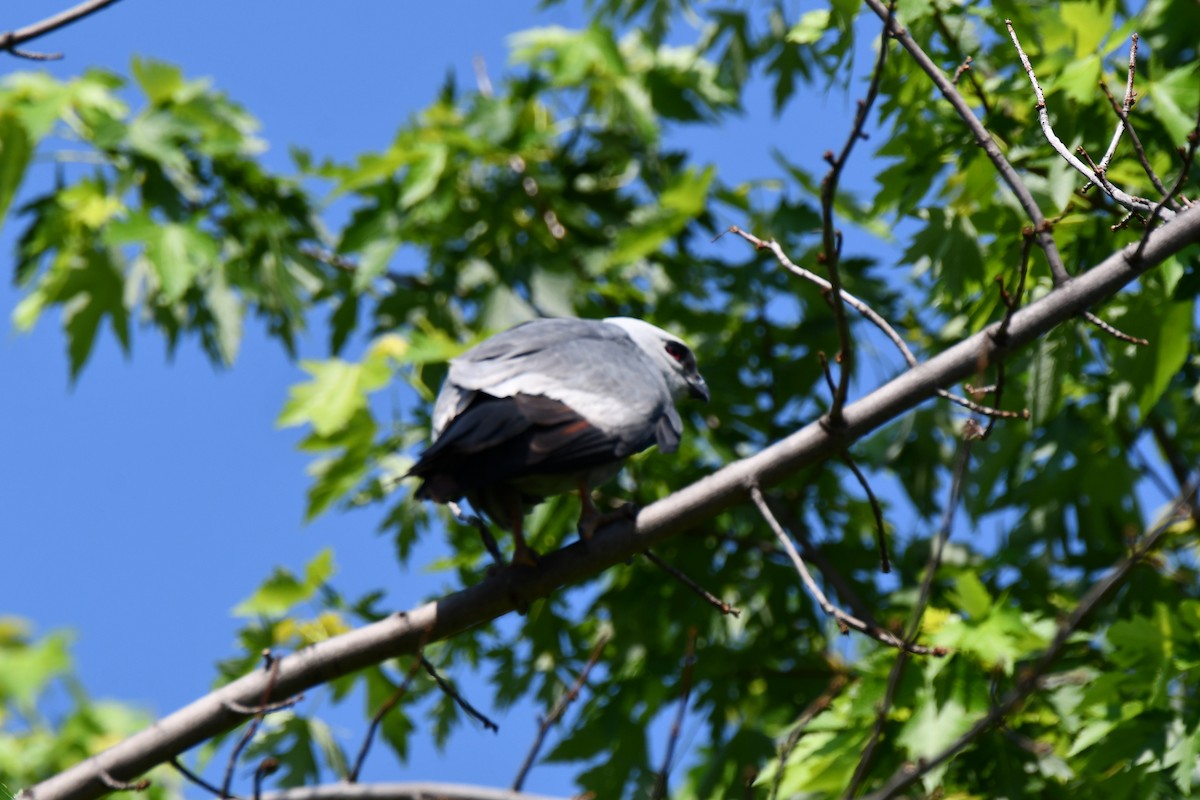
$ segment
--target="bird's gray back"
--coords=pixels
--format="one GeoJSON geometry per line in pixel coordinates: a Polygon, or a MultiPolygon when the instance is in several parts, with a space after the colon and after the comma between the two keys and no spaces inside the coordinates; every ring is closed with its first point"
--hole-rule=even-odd
{"type": "Polygon", "coordinates": [[[528,322],[492,337],[454,359],[434,409],[434,430],[438,433],[469,404],[475,392],[482,391],[497,397],[509,397],[518,393],[547,396],[569,406],[599,428],[632,444],[654,438],[655,428],[665,415],[672,429],[682,431],[664,376],[646,353],[619,327],[602,321],[575,319],[545,319],[528,322]]]}

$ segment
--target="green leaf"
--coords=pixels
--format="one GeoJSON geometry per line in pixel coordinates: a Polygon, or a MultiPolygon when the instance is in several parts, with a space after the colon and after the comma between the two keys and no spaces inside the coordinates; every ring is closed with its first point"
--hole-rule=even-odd
{"type": "Polygon", "coordinates": [[[443,144],[429,144],[421,147],[416,154],[416,160],[410,167],[404,181],[404,188],[400,198],[400,207],[406,209],[412,207],[432,194],[445,170],[450,150],[443,144]]]}
{"type": "Polygon", "coordinates": [[[1149,379],[1142,382],[1138,403],[1139,415],[1143,420],[1164,394],[1172,380],[1186,362],[1189,353],[1194,321],[1194,303],[1169,303],[1165,310],[1160,310],[1160,326],[1152,338],[1149,347],[1140,348],[1136,357],[1144,359],[1153,366],[1149,379]]]}
{"type": "Polygon", "coordinates": [[[973,618],[982,619],[991,609],[992,599],[979,577],[973,572],[965,572],[955,579],[956,590],[950,594],[951,599],[966,613],[973,618]]]}
{"type": "Polygon", "coordinates": [[[331,550],[325,548],[306,565],[304,581],[299,579],[287,569],[277,567],[271,576],[248,598],[237,605],[232,612],[238,617],[282,617],[298,604],[312,599],[320,588],[336,571],[331,550]]]}
{"type": "Polygon", "coordinates": [[[829,27],[831,13],[829,9],[815,9],[802,15],[801,20],[791,28],[787,35],[787,42],[799,44],[810,44],[819,41],[829,27]]]}
{"type": "Polygon", "coordinates": [[[182,72],[178,67],[157,60],[135,57],[132,62],[132,72],[140,87],[152,103],[161,104],[173,99],[185,85],[182,72]]]}
{"type": "Polygon", "coordinates": [[[17,190],[21,183],[33,153],[33,141],[22,122],[11,113],[0,111],[0,228],[2,228],[8,209],[17,190]]]}
{"type": "Polygon", "coordinates": [[[1167,129],[1172,141],[1182,146],[1191,131],[1195,129],[1197,109],[1200,105],[1200,62],[1193,61],[1189,64],[1173,69],[1157,80],[1150,81],[1146,92],[1153,101],[1152,111],[1167,129]]]}
{"type": "Polygon", "coordinates": [[[346,427],[356,412],[366,408],[366,395],[380,388],[387,382],[389,374],[385,356],[380,355],[360,364],[353,364],[337,359],[301,362],[301,367],[314,378],[310,381],[293,387],[289,392],[289,398],[277,421],[278,425],[287,427],[310,424],[319,436],[327,437],[346,427]]]}

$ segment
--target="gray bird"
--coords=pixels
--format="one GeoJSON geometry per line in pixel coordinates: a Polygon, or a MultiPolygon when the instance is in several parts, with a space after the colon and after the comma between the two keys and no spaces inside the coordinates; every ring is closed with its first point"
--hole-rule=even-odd
{"type": "Polygon", "coordinates": [[[592,502],[590,490],[616,476],[626,458],[655,444],[666,453],[677,450],[683,425],[674,403],[689,396],[707,401],[710,393],[688,346],[675,336],[639,319],[619,317],[600,321],[564,318],[531,320],[490,338],[451,361],[449,373],[436,400],[432,421],[433,442],[407,474],[424,479],[415,496],[447,504],[465,496],[475,508],[514,534],[514,563],[533,564],[537,560],[523,538],[523,515],[533,506],[554,495],[578,490],[583,504],[579,530],[586,540],[603,521],[592,502]]]}

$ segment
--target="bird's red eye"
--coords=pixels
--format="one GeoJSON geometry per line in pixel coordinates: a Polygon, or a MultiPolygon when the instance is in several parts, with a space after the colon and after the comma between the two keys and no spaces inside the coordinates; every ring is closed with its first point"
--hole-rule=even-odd
{"type": "Polygon", "coordinates": [[[688,348],[681,343],[673,341],[668,341],[665,345],[666,350],[678,363],[684,363],[689,353],[688,348]]]}

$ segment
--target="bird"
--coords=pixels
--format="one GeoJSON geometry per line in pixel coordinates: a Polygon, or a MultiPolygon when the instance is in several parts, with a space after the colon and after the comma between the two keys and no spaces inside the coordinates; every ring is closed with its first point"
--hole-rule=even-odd
{"type": "MultiPolygon", "coordinates": [[[[435,401],[432,417],[432,441],[406,475],[422,479],[414,497],[452,505],[465,496],[474,508],[514,535],[513,563],[536,567],[537,557],[522,535],[524,514],[550,496],[577,491],[583,502],[578,530],[585,543],[606,519],[597,512],[590,491],[614,477],[629,457],[654,445],[667,454],[677,450],[684,428],[675,403],[691,397],[707,402],[711,395],[692,351],[681,339],[645,321],[627,316],[602,319],[543,318],[525,322],[487,339],[450,361],[449,371],[435,401]]],[[[481,528],[491,551],[498,555],[486,529],[481,528]]]]}

